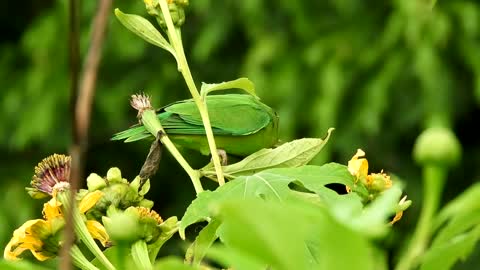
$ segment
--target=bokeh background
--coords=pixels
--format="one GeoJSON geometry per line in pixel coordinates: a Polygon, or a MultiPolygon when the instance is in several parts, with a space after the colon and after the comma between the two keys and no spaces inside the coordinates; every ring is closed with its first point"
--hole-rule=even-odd
{"type": "MultiPolygon", "coordinates": [[[[372,171],[385,170],[401,178],[406,183],[406,192],[413,203],[390,237],[382,244],[394,255],[415,225],[421,201],[421,171],[412,158],[412,149],[415,139],[425,127],[438,124],[450,127],[457,135],[463,147],[463,161],[451,171],[443,198],[445,203],[480,178],[480,134],[477,128],[480,115],[480,2],[463,0],[438,1],[433,12],[427,9],[423,0],[363,1],[356,0],[238,1],[191,0],[186,24],[183,28],[184,45],[195,81],[212,83],[248,76],[253,81],[262,100],[276,109],[280,117],[281,139],[285,141],[302,137],[324,137],[328,128],[335,127],[332,138],[314,163],[318,164],[333,161],[345,164],[359,147],[366,151],[372,171]]],[[[0,2],[0,187],[0,246],[4,247],[14,230],[26,220],[40,216],[41,206],[23,191],[32,176],[34,167],[41,159],[53,153],[67,153],[72,141],[68,56],[68,9],[66,0],[24,1],[20,2],[4,1],[0,2]]],[[[109,167],[118,166],[129,180],[138,173],[149,148],[149,142],[126,143],[110,141],[111,135],[136,123],[135,112],[128,104],[130,94],[142,91],[152,95],[156,107],[181,99],[189,98],[189,93],[170,54],[145,42],[125,29],[114,17],[112,8],[93,107],[85,174],[92,172],[104,175],[109,167]]],[[[159,171],[152,181],[152,190],[148,196],[156,202],[155,209],[164,217],[175,215],[180,217],[195,195],[187,176],[166,153],[159,171]]],[[[98,1],[82,1],[81,24],[81,52],[84,57],[88,47],[92,20],[98,1]]],[[[142,0],[114,1],[114,7],[126,12],[147,16],[142,0]]],[[[480,264],[480,248],[464,263],[457,264],[455,269],[472,269],[480,264]]],[[[191,152],[189,158],[196,168],[204,165],[209,159],[191,152]]],[[[172,249],[181,252],[181,247],[172,245],[172,249]]]]}

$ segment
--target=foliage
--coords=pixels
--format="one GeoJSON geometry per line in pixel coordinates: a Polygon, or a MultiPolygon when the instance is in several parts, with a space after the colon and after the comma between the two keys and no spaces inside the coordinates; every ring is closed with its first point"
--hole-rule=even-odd
{"type": "MultiPolygon", "coordinates": [[[[292,265],[315,269],[319,263],[328,270],[335,261],[345,263],[345,267],[360,266],[383,269],[396,264],[377,244],[389,235],[402,240],[401,231],[384,226],[396,211],[401,186],[394,186],[387,195],[365,204],[362,190],[340,195],[324,185],[338,184],[351,185],[351,176],[344,165],[340,178],[327,170],[338,165],[304,166],[315,155],[314,164],[321,165],[333,159],[344,163],[358,146],[367,148],[374,166],[389,168],[410,182],[407,190],[415,191],[420,185],[410,157],[413,140],[422,128],[440,126],[457,131],[468,159],[464,160],[453,184],[444,189],[450,198],[478,176],[479,144],[470,140],[469,113],[478,112],[480,93],[480,65],[478,51],[480,5],[472,0],[440,1],[432,11],[421,1],[410,0],[378,2],[366,5],[357,1],[225,1],[191,0],[183,30],[184,44],[194,77],[207,82],[220,82],[246,76],[255,84],[255,93],[266,103],[277,109],[281,118],[280,133],[285,141],[304,136],[318,137],[331,127],[337,128],[326,148],[320,139],[301,139],[290,144],[304,140],[317,140],[321,146],[297,166],[281,160],[279,165],[298,168],[274,169],[276,164],[262,164],[258,161],[280,148],[266,150],[225,167],[225,173],[237,178],[218,189],[201,193],[191,204],[181,222],[181,233],[192,222],[207,220],[209,224],[199,235],[189,250],[194,265],[213,262],[241,269],[261,269],[268,265],[276,269],[291,269],[292,265]],[[292,244],[304,239],[307,244],[305,251],[292,244]],[[224,245],[216,244],[217,235],[224,245]],[[282,200],[280,205],[271,201],[282,200]]],[[[4,83],[0,111],[5,116],[0,127],[1,148],[20,156],[31,165],[39,156],[26,157],[30,151],[52,152],[66,149],[70,139],[67,48],[66,40],[67,22],[66,1],[53,1],[39,11],[17,43],[0,43],[0,77],[4,83]]],[[[162,104],[185,98],[187,93],[170,55],[128,33],[112,15],[95,102],[90,154],[95,156],[110,135],[134,123],[133,113],[129,111],[126,100],[133,91],[144,89],[162,104]]],[[[423,259],[416,262],[423,269],[451,269],[460,258],[468,258],[479,238],[477,193],[475,184],[432,217],[431,245],[427,243],[423,259]]],[[[83,3],[82,22],[82,52],[87,50],[90,19],[96,6],[95,0],[83,3]]],[[[128,168],[137,168],[133,160],[140,160],[147,147],[115,146],[136,155],[136,159],[124,154],[128,168]]],[[[105,151],[89,166],[106,168],[116,163],[110,159],[121,154],[105,151]]],[[[191,269],[176,258],[159,261],[153,269],[191,269]]],[[[115,3],[122,10],[145,16],[145,10],[137,1],[115,3]]],[[[392,254],[401,254],[401,241],[386,244],[392,254]]],[[[162,178],[182,182],[177,172],[161,172],[162,178]]],[[[11,215],[2,209],[2,215],[11,217],[5,224],[19,223],[26,218],[11,215]]],[[[202,174],[215,179],[214,166],[202,168],[202,174]]],[[[174,192],[181,201],[184,190],[177,188],[174,192]]],[[[205,94],[216,86],[204,84],[205,94]]],[[[413,192],[414,207],[421,197],[413,192]]],[[[13,168],[7,164],[20,162],[6,160],[4,168],[13,168]]],[[[414,225],[411,218],[401,225],[414,225]]]]}

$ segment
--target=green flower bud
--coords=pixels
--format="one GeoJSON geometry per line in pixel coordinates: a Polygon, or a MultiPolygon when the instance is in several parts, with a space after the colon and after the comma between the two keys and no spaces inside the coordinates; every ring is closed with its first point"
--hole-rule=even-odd
{"type": "MultiPolygon", "coordinates": [[[[161,1],[167,1],[168,6],[171,17],[174,25],[178,27],[182,26],[185,21],[185,13],[184,8],[188,6],[189,2],[188,0],[159,0],[161,1]]],[[[146,4],[146,9],[149,14],[157,19],[157,21],[162,28],[165,29],[167,28],[165,20],[158,0],[144,0],[145,6],[146,4]]]]}
{"type": "Polygon", "coordinates": [[[104,194],[94,207],[89,210],[86,214],[90,219],[100,220],[102,216],[105,216],[107,209],[112,206],[121,210],[124,210],[131,206],[142,206],[150,208],[153,206],[153,202],[148,200],[144,199],[144,195],[148,192],[150,185],[148,179],[139,191],[140,180],[138,176],[131,184],[125,179],[122,178],[120,170],[117,168],[111,168],[107,173],[107,181],[96,174],[91,174],[87,180],[89,190],[101,190],[104,194]]]}
{"type": "Polygon", "coordinates": [[[381,192],[391,187],[392,186],[392,182],[389,175],[388,175],[384,173],[372,173],[371,175],[367,176],[367,179],[369,179],[369,184],[367,185],[367,189],[374,192],[381,192]]]}
{"type": "Polygon", "coordinates": [[[448,167],[456,164],[461,157],[461,145],[454,133],[450,130],[445,128],[440,128],[431,128],[424,130],[416,140],[413,151],[413,155],[416,162],[422,165],[430,164],[431,165],[446,166],[448,167]]]}
{"type": "Polygon", "coordinates": [[[116,182],[127,183],[129,182],[125,179],[122,179],[122,177],[120,169],[116,167],[111,167],[107,172],[107,174],[106,179],[110,182],[116,182]]]}
{"type": "Polygon", "coordinates": [[[118,242],[131,243],[135,242],[138,238],[138,217],[134,214],[127,212],[121,213],[115,213],[108,217],[102,217],[103,224],[108,234],[112,240],[118,242]]]}
{"type": "Polygon", "coordinates": [[[139,232],[141,239],[145,241],[147,244],[151,244],[155,242],[161,234],[162,230],[160,227],[160,225],[163,221],[159,214],[154,211],[147,208],[141,207],[132,207],[126,210],[128,210],[137,212],[139,217],[139,224],[140,228],[139,232]]]}
{"type": "Polygon", "coordinates": [[[95,173],[91,173],[87,178],[87,183],[88,191],[93,191],[98,190],[104,188],[107,184],[105,180],[97,174],[95,173]]]}

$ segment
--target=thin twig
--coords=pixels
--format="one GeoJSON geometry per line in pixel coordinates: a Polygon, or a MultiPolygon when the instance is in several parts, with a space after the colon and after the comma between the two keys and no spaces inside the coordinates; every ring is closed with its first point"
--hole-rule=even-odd
{"type": "MultiPolygon", "coordinates": [[[[79,39],[79,24],[80,4],[79,0],[69,0],[69,37],[68,41],[69,49],[69,60],[70,82],[70,88],[71,96],[70,105],[73,111],[73,109],[76,103],[76,99],[78,92],[78,82],[80,66],[79,39]]],[[[59,265],[59,269],[66,270],[72,270],[72,260],[70,254],[70,249],[74,240],[72,216],[67,214],[66,219],[66,225],[64,233],[64,244],[60,253],[61,260],[59,265]]],[[[72,123],[72,131],[73,141],[77,142],[79,138],[77,132],[75,132],[75,127],[72,123]]],[[[78,165],[72,163],[72,171],[71,175],[77,175],[76,170],[78,170],[78,165]]],[[[72,111],[71,117],[71,122],[75,124],[75,115],[72,111]]],[[[71,156],[74,157],[73,152],[77,152],[71,148],[71,156]]]]}
{"type": "MultiPolygon", "coordinates": [[[[73,130],[73,143],[70,150],[70,154],[72,158],[72,165],[70,178],[72,194],[70,197],[72,201],[70,205],[74,205],[75,192],[79,188],[81,179],[83,178],[83,170],[85,162],[85,155],[88,143],[88,136],[91,114],[91,110],[95,89],[99,63],[100,63],[102,47],[104,41],[107,23],[112,4],[112,0],[100,0],[98,8],[92,26],[92,33],[90,45],[83,68],[81,80],[78,80],[79,46],[79,5],[78,0],[70,0],[71,5],[70,10],[70,22],[71,26],[70,43],[71,86],[72,104],[74,107],[72,126],[73,130]]],[[[65,233],[65,241],[61,252],[63,260],[60,266],[62,270],[67,270],[71,269],[71,259],[69,253],[71,247],[73,243],[74,235],[71,214],[66,218],[67,222],[65,233]]]]}

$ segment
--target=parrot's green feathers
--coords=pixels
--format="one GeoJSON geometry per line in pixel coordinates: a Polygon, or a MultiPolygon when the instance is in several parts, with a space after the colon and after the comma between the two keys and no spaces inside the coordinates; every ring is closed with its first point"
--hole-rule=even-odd
{"type": "MultiPolygon", "coordinates": [[[[254,144],[250,145],[250,149],[245,145],[247,153],[251,150],[256,149],[255,145],[266,147],[272,146],[270,142],[276,142],[278,128],[277,123],[278,119],[273,110],[253,96],[240,94],[229,94],[225,95],[212,95],[206,97],[208,113],[214,135],[224,138],[233,137],[249,137],[264,130],[261,135],[256,136],[244,141],[248,143],[253,140],[254,144]],[[270,133],[272,139],[268,138],[270,133]]],[[[177,139],[177,142],[186,145],[187,148],[205,148],[205,141],[204,139],[205,131],[199,110],[193,100],[189,99],[173,103],[162,108],[159,111],[158,117],[166,133],[177,139]],[[190,140],[188,136],[192,136],[190,140]]],[[[131,142],[144,139],[152,136],[146,131],[145,127],[140,125],[115,134],[112,140],[125,140],[125,142],[131,142]]],[[[240,149],[235,149],[234,152],[244,152],[240,149]]],[[[243,142],[236,140],[236,144],[243,142]]],[[[224,145],[229,149],[228,145],[224,145]]]]}

